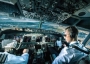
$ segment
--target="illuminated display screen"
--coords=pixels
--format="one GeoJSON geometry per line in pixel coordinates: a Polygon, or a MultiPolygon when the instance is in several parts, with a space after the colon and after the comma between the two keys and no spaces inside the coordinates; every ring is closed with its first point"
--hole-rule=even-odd
{"type": "Polygon", "coordinates": [[[24,36],[23,41],[24,42],[30,42],[31,40],[31,36],[24,36]]]}
{"type": "Polygon", "coordinates": [[[20,35],[16,36],[18,35],[14,36],[14,39],[18,42],[20,42],[21,38],[22,40],[22,35],[20,35]]]}
{"type": "Polygon", "coordinates": [[[45,37],[45,42],[50,42],[50,37],[45,37]]]}
{"type": "Polygon", "coordinates": [[[37,38],[36,36],[36,42],[41,42],[42,41],[42,37],[38,36],[37,38]]]}

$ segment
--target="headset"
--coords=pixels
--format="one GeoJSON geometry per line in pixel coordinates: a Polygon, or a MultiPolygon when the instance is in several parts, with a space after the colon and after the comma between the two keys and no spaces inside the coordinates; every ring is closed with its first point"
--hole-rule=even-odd
{"type": "Polygon", "coordinates": [[[72,26],[68,27],[70,28],[70,36],[71,38],[75,38],[78,33],[78,29],[77,31],[76,27],[72,26]]]}

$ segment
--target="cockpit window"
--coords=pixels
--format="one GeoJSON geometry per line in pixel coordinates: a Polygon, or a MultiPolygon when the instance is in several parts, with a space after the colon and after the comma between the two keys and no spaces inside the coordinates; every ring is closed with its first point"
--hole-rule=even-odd
{"type": "Polygon", "coordinates": [[[78,37],[78,41],[83,44],[83,42],[86,38],[88,36],[89,32],[85,31],[79,30],[78,37]]]}
{"type": "Polygon", "coordinates": [[[89,39],[86,44],[85,47],[90,49],[90,39],[89,39]]]}

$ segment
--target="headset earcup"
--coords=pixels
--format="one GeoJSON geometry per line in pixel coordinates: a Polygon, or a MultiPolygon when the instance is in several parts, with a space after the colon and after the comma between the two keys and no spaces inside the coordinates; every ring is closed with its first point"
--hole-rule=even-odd
{"type": "Polygon", "coordinates": [[[75,38],[75,34],[73,33],[71,33],[70,36],[71,38],[75,38]]]}

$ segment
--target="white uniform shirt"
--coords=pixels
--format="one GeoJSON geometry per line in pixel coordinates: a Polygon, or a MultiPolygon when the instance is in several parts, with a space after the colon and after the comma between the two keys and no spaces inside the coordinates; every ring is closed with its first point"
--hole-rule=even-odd
{"type": "MultiPolygon", "coordinates": [[[[68,47],[64,47],[61,51],[59,55],[56,57],[52,63],[53,64],[76,64],[74,63],[78,61],[76,60],[78,60],[82,57],[87,55],[82,53],[84,52],[79,51],[74,48],[68,47]]],[[[81,44],[77,43],[79,44],[75,44],[79,47],[82,48],[81,44]]],[[[77,42],[72,42],[74,44],[77,42]]],[[[70,45],[71,45],[71,44],[70,43],[70,45]]]]}
{"type": "Polygon", "coordinates": [[[62,46],[62,42],[59,40],[56,41],[56,46],[61,47],[62,46]]]}
{"type": "Polygon", "coordinates": [[[17,56],[12,54],[10,54],[6,52],[3,54],[8,54],[8,55],[4,64],[27,64],[29,56],[29,54],[27,53],[22,54],[21,56],[17,56]]]}

